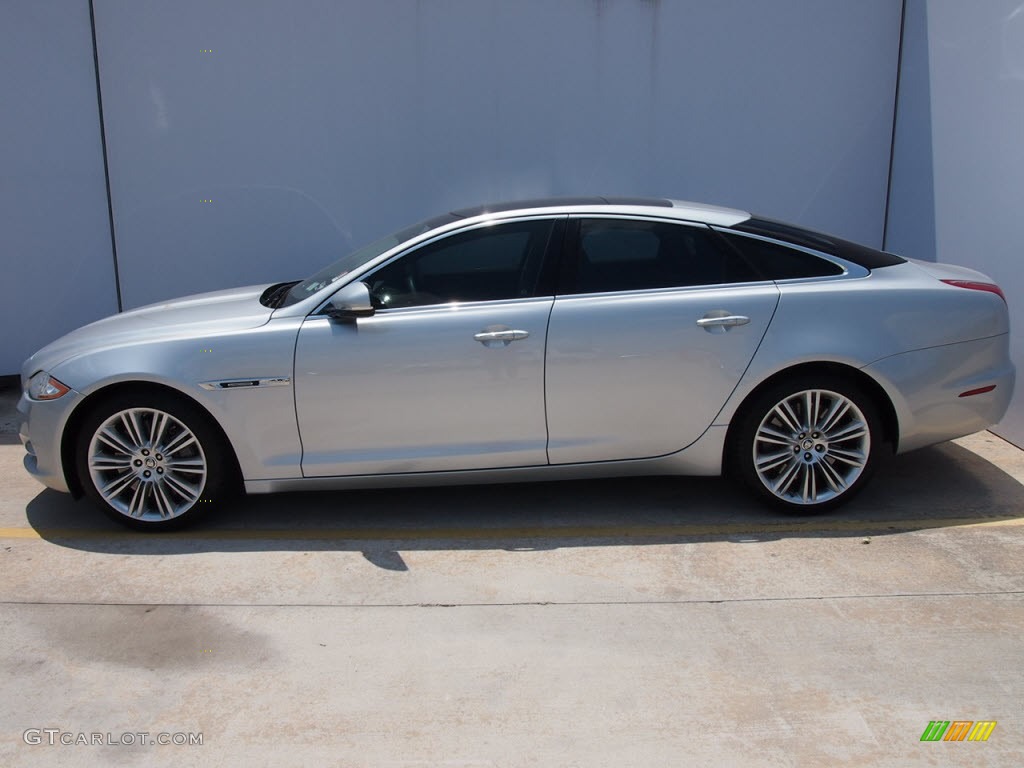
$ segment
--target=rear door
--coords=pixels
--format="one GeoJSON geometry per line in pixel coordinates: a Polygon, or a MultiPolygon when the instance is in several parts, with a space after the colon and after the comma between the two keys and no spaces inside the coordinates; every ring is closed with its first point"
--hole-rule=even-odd
{"type": "Polygon", "coordinates": [[[562,273],[549,324],[546,375],[549,461],[553,464],[647,458],[676,452],[694,442],[711,424],[744,373],[766,331],[778,302],[779,292],[773,282],[760,279],[741,256],[704,225],[657,219],[588,216],[570,220],[562,273]]]}

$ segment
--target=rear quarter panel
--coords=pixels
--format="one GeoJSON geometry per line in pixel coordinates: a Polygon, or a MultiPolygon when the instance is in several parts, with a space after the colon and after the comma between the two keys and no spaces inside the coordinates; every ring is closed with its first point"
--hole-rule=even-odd
{"type": "MultiPolygon", "coordinates": [[[[997,337],[1009,332],[1006,306],[995,294],[946,286],[911,263],[875,269],[867,277],[780,282],[780,300],[776,314],[744,378],[714,422],[727,425],[743,401],[761,382],[784,370],[804,363],[833,362],[862,370],[881,360],[908,352],[997,337]]],[[[911,415],[906,405],[907,393],[900,392],[892,382],[873,376],[892,398],[902,428],[911,415]]]]}

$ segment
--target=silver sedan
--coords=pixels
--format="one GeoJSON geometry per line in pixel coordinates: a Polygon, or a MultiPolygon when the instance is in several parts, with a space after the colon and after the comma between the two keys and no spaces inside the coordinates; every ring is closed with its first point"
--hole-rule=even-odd
{"type": "Polygon", "coordinates": [[[882,452],[903,452],[986,428],[1004,416],[1016,375],[1008,354],[1008,312],[1001,290],[986,276],[964,267],[918,262],[736,210],[667,200],[594,198],[531,201],[455,211],[403,230],[352,253],[303,281],[214,292],[132,310],[78,329],[37,352],[24,364],[21,433],[27,470],[52,489],[90,498],[113,519],[147,531],[181,526],[232,493],[663,474],[715,475],[727,471],[767,501],[798,511],[824,511],[852,497],[867,481],[882,452]]]}

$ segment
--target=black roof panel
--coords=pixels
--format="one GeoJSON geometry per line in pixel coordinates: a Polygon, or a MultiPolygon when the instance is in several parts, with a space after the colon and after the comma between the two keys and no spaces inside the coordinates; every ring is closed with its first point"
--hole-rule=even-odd
{"type": "Polygon", "coordinates": [[[577,197],[553,197],[494,203],[460,209],[451,212],[455,215],[466,218],[487,213],[496,213],[525,208],[536,208],[570,206],[586,207],[604,205],[628,205],[658,207],[672,207],[672,202],[666,199],[656,198],[638,198],[622,197],[581,196],[577,197]]]}

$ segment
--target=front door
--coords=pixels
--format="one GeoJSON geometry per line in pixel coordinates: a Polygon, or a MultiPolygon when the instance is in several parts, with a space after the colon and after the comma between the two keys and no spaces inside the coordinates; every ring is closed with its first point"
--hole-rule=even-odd
{"type": "Polygon", "coordinates": [[[303,449],[303,474],[309,477],[421,472],[542,465],[547,463],[544,400],[544,354],[547,325],[553,300],[540,275],[556,218],[506,221],[446,235],[402,255],[360,279],[369,286],[376,314],[346,324],[312,314],[299,330],[295,362],[296,409],[303,449]]]}

